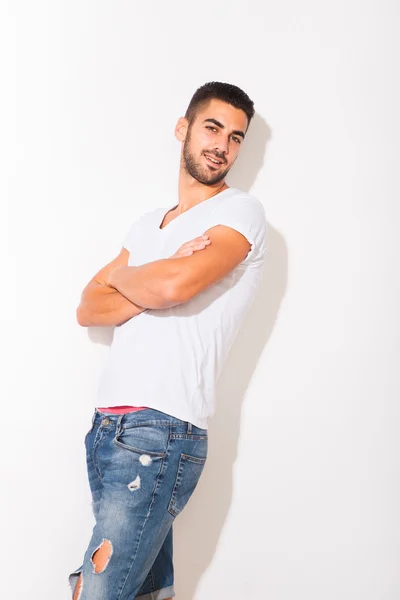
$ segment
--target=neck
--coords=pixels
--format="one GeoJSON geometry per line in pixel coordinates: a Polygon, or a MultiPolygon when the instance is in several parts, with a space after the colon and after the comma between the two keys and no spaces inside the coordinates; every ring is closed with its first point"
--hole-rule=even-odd
{"type": "Polygon", "coordinates": [[[212,185],[206,185],[199,182],[188,174],[185,169],[181,165],[179,176],[178,189],[179,205],[178,212],[180,213],[185,211],[197,204],[206,200],[226,189],[229,187],[224,180],[212,185]]]}

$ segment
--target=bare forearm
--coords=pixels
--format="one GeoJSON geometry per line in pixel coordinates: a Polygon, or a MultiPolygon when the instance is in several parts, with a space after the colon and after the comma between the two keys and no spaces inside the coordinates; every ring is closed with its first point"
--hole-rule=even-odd
{"type": "Polygon", "coordinates": [[[77,319],[79,324],[86,327],[95,326],[110,326],[119,325],[136,316],[145,310],[145,308],[134,304],[115,289],[105,284],[97,282],[91,282],[83,291],[80,303],[77,310],[77,319]]]}
{"type": "Polygon", "coordinates": [[[176,284],[179,274],[179,261],[172,259],[162,259],[136,267],[129,266],[117,268],[111,272],[107,283],[114,287],[126,298],[133,303],[153,309],[161,309],[173,306],[178,303],[176,296],[176,284]]]}

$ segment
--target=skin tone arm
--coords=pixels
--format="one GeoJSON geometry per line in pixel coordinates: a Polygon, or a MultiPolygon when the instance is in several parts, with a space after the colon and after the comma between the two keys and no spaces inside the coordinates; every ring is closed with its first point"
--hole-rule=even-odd
{"type": "Polygon", "coordinates": [[[93,326],[109,326],[121,324],[139,314],[146,309],[133,303],[123,296],[117,290],[106,283],[110,272],[116,268],[128,266],[129,252],[123,247],[120,254],[112,261],[100,270],[91,280],[84,289],[76,313],[77,320],[80,325],[88,327],[93,326]]]}
{"type": "MultiPolygon", "coordinates": [[[[82,326],[88,327],[93,326],[112,326],[119,325],[136,316],[150,307],[141,305],[133,302],[124,296],[108,281],[111,271],[120,268],[128,268],[129,251],[122,247],[120,254],[112,261],[100,270],[91,280],[84,289],[76,313],[78,323],[82,326]]],[[[190,256],[194,253],[205,248],[211,243],[207,236],[202,236],[183,244],[169,260],[175,260],[190,256]]]]}
{"type": "Polygon", "coordinates": [[[186,302],[206,288],[225,277],[241,262],[245,259],[250,249],[250,244],[244,236],[235,230],[219,224],[206,232],[209,236],[211,243],[206,252],[199,252],[187,257],[182,257],[179,261],[168,259],[159,260],[137,267],[117,267],[109,272],[107,283],[112,286],[133,303],[156,309],[166,308],[186,302]]]}

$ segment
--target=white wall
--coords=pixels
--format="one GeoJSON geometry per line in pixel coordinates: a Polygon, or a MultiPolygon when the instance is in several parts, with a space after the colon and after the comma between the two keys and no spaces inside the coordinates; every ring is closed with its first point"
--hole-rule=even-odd
{"type": "Polygon", "coordinates": [[[166,190],[176,186],[179,148],[172,131],[196,87],[211,79],[228,81],[243,87],[255,101],[258,114],[230,183],[248,189],[265,204],[270,226],[269,257],[261,293],[234,348],[219,386],[219,408],[210,425],[210,458],[197,492],[175,526],[177,600],[294,600],[393,600],[399,597],[399,343],[399,189],[398,168],[399,136],[399,5],[394,1],[229,1],[209,3],[82,0],[50,2],[6,1],[1,8],[0,54],[4,63],[1,98],[2,175],[1,218],[2,448],[2,594],[9,599],[67,600],[67,573],[78,565],[93,527],[84,461],[83,439],[93,411],[98,376],[108,348],[105,331],[88,333],[74,322],[81,289],[96,270],[117,254],[129,223],[142,212],[165,204],[166,190]]]}

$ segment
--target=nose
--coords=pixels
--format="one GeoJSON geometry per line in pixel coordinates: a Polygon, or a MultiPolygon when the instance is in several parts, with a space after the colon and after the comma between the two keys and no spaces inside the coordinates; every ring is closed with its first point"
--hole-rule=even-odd
{"type": "Polygon", "coordinates": [[[220,136],[218,140],[217,145],[215,149],[217,152],[222,153],[227,156],[229,152],[229,138],[224,136],[220,136]]]}

